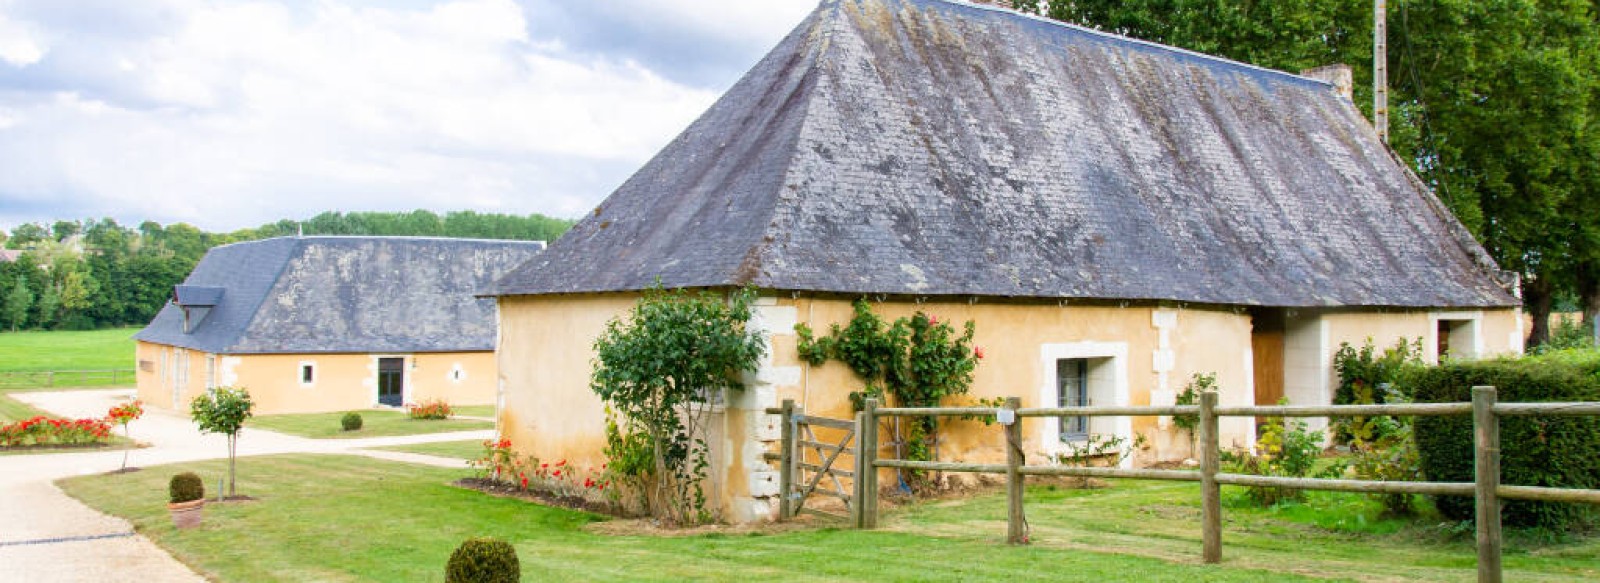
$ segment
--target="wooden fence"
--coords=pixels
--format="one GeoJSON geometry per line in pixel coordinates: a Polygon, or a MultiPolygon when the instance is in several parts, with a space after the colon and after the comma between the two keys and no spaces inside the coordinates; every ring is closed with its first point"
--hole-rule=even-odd
{"type": "Polygon", "coordinates": [[[118,385],[123,382],[132,382],[135,378],[135,371],[115,369],[109,370],[34,371],[20,372],[0,372],[0,388],[16,388],[92,386],[118,385]]]}
{"type": "MultiPolygon", "coordinates": [[[[875,528],[878,516],[877,472],[866,468],[891,468],[932,471],[1005,474],[1008,503],[1008,543],[1024,543],[1023,476],[1056,476],[1145,479],[1200,482],[1202,500],[1202,552],[1204,563],[1219,563],[1222,557],[1221,485],[1270,487],[1349,492],[1475,496],[1476,504],[1478,571],[1480,582],[1501,582],[1501,538],[1500,499],[1511,499],[1600,504],[1600,490],[1500,485],[1499,417],[1516,416],[1600,416],[1600,403],[1497,403],[1494,387],[1473,387],[1471,403],[1317,406],[1278,406],[1220,407],[1216,391],[1202,392],[1199,405],[1154,407],[1105,407],[1021,408],[1019,398],[1008,398],[1003,407],[882,408],[871,398],[856,419],[856,477],[853,496],[858,502],[852,513],[857,528],[875,528]],[[1445,416],[1470,414],[1474,420],[1475,482],[1415,482],[1293,478],[1221,473],[1218,422],[1220,417],[1312,417],[1445,416]],[[1199,471],[1026,465],[1021,430],[1021,419],[1078,416],[1198,416],[1199,471]],[[1007,442],[1007,461],[1002,464],[986,464],[878,459],[878,419],[922,416],[979,416],[999,419],[1007,442]]],[[[794,452],[794,439],[786,432],[782,451],[794,452]]],[[[786,496],[792,486],[785,483],[779,485],[786,496]]]]}

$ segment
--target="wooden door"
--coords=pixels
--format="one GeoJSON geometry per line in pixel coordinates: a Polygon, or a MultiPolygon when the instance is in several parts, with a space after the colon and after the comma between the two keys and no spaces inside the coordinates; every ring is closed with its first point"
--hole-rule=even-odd
{"type": "Polygon", "coordinates": [[[1258,309],[1252,311],[1252,344],[1255,405],[1276,405],[1284,396],[1284,361],[1285,315],[1281,309],[1258,309]]]}

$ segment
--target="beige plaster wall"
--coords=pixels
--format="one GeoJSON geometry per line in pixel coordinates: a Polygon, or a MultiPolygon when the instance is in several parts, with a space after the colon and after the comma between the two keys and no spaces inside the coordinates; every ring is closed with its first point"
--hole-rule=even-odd
{"type": "MultiPolygon", "coordinates": [[[[949,302],[877,304],[876,311],[888,321],[920,310],[957,324],[970,320],[978,322],[975,344],[987,353],[976,372],[970,399],[1018,396],[1026,407],[1054,406],[1054,357],[1109,356],[1122,392],[1094,404],[1150,405],[1153,389],[1167,405],[1193,372],[1216,372],[1228,404],[1247,404],[1252,397],[1248,316],[1228,310],[949,302]]],[[[546,461],[564,459],[583,468],[602,464],[604,406],[589,388],[593,343],[609,320],[626,314],[638,297],[631,294],[573,296],[509,297],[500,299],[499,367],[504,389],[500,420],[502,436],[512,440],[520,452],[546,461]]],[[[834,361],[817,368],[803,365],[795,352],[794,322],[806,323],[823,334],[832,323],[847,323],[852,313],[849,300],[767,297],[758,308],[756,328],[768,331],[770,351],[761,371],[748,377],[749,390],[731,397],[712,440],[724,450],[714,455],[715,495],[726,515],[745,517],[759,514],[760,504],[738,496],[742,492],[770,490],[773,469],[759,459],[777,435],[777,418],[759,411],[791,398],[815,416],[852,418],[848,395],[863,385],[845,366],[834,361]]],[[[950,420],[940,448],[940,458],[978,461],[1004,458],[1000,429],[974,421],[950,420]]],[[[1140,455],[1144,461],[1188,456],[1188,438],[1173,438],[1160,419],[1145,418],[1095,425],[1093,432],[1151,435],[1153,449],[1140,455]]],[[[1053,420],[1025,420],[1026,451],[1033,457],[1061,451],[1053,420]]],[[[1224,443],[1251,444],[1254,421],[1240,418],[1224,425],[1224,443]]]]}
{"type": "Polygon", "coordinates": [[[502,438],[510,439],[519,453],[548,461],[565,460],[581,467],[598,467],[604,460],[601,453],[604,443],[604,412],[602,402],[589,388],[593,342],[602,332],[607,321],[626,313],[637,302],[634,295],[552,296],[528,298],[501,298],[499,305],[499,342],[497,349],[499,375],[504,388],[498,422],[502,438]]]}
{"type": "Polygon", "coordinates": [[[239,386],[249,389],[257,415],[327,412],[376,407],[377,363],[378,357],[399,357],[407,359],[403,368],[406,403],[441,398],[454,405],[494,405],[497,388],[494,353],[486,352],[421,354],[300,354],[278,355],[212,355],[168,346],[140,343],[136,350],[139,363],[137,376],[139,397],[155,407],[185,411],[189,401],[212,386],[239,386]],[[187,353],[188,379],[168,373],[161,362],[176,363],[180,371],[187,353]],[[301,382],[301,367],[304,363],[314,366],[313,380],[309,384],[301,382]],[[172,384],[182,385],[177,404],[172,399],[172,384]],[[207,359],[215,359],[214,370],[208,374],[207,359]],[[145,361],[153,362],[154,371],[145,372],[145,361]]]}
{"type": "Polygon", "coordinates": [[[136,384],[138,398],[149,405],[167,409],[187,410],[189,400],[205,391],[215,379],[208,377],[208,361],[215,356],[208,353],[152,343],[138,342],[136,346],[136,384]]]}
{"type": "MultiPolygon", "coordinates": [[[[1482,358],[1523,353],[1523,316],[1518,309],[1463,310],[1290,310],[1286,340],[1286,396],[1293,405],[1329,404],[1339,378],[1330,363],[1342,342],[1359,348],[1370,339],[1379,350],[1394,346],[1401,337],[1409,341],[1422,340],[1424,362],[1438,363],[1438,321],[1442,319],[1466,322],[1473,328],[1474,341],[1470,350],[1453,341],[1458,358],[1482,358]]],[[[1307,424],[1316,429],[1326,427],[1326,419],[1307,419],[1307,424]]]]}
{"type": "MultiPolygon", "coordinates": [[[[1117,395],[1091,396],[1092,405],[1170,405],[1193,373],[1217,373],[1224,403],[1246,405],[1252,398],[1249,317],[1226,310],[1135,307],[942,302],[912,303],[890,302],[875,305],[875,311],[888,321],[922,311],[959,326],[970,319],[978,324],[974,344],[984,349],[986,356],[975,372],[971,393],[966,405],[980,398],[1018,396],[1025,407],[1054,407],[1054,358],[1117,354],[1116,370],[1103,373],[1121,377],[1126,389],[1125,402],[1106,402],[1117,395]],[[1066,351],[1047,356],[1054,348],[1066,351]]],[[[862,389],[862,382],[842,363],[830,362],[820,367],[803,366],[800,385],[780,388],[781,398],[794,400],[813,414],[839,418],[850,418],[849,392],[862,389]]],[[[1090,419],[1090,433],[1111,434],[1141,433],[1149,437],[1151,449],[1138,455],[1139,462],[1188,456],[1188,437],[1164,429],[1168,424],[1157,418],[1090,419]]],[[[974,421],[948,420],[940,458],[988,462],[1005,458],[999,428],[974,421]]],[[[824,335],[831,324],[847,324],[853,313],[849,301],[805,298],[779,301],[796,305],[799,320],[824,335]]],[[[1031,457],[1061,453],[1054,420],[1034,419],[1024,420],[1024,451],[1031,457]]],[[[1253,442],[1253,420],[1229,418],[1222,429],[1223,442],[1247,446],[1253,442]]],[[[800,365],[791,340],[776,343],[778,365],[800,365]]]]}

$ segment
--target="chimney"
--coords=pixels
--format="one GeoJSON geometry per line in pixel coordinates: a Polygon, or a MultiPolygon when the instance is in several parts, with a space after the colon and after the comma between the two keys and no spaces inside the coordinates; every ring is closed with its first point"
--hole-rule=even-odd
{"type": "Polygon", "coordinates": [[[1340,95],[1353,102],[1353,71],[1349,65],[1341,64],[1335,64],[1300,71],[1301,76],[1326,82],[1332,84],[1340,95]]]}

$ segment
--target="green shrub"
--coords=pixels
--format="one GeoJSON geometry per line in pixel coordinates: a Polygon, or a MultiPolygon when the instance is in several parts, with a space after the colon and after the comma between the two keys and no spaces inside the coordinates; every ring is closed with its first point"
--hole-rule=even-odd
{"type": "Polygon", "coordinates": [[[202,499],[204,495],[204,487],[202,479],[196,474],[192,472],[185,472],[172,476],[169,483],[169,501],[173,503],[189,502],[202,499]]]}
{"type": "MultiPolygon", "coordinates": [[[[1419,373],[1412,378],[1417,402],[1470,402],[1472,385],[1496,386],[1498,402],[1600,401],[1600,351],[1572,351],[1519,359],[1451,363],[1419,373]]],[[[1501,481],[1509,485],[1600,489],[1600,417],[1508,417],[1500,419],[1500,437],[1502,445],[1501,481]]],[[[1474,480],[1473,422],[1469,416],[1417,417],[1414,431],[1423,471],[1431,481],[1470,482],[1474,480]]],[[[1594,509],[1579,505],[1511,500],[1504,502],[1502,518],[1507,525],[1567,531],[1595,517],[1594,509]]],[[[1474,516],[1474,500],[1468,497],[1436,497],[1436,505],[1443,515],[1461,521],[1474,516]]]]}
{"type": "MultiPolygon", "coordinates": [[[[1334,405],[1383,404],[1394,401],[1404,402],[1406,395],[1394,388],[1407,386],[1402,381],[1411,370],[1425,366],[1421,358],[1422,344],[1420,337],[1414,343],[1400,337],[1394,347],[1384,349],[1380,355],[1369,337],[1359,350],[1346,343],[1341,343],[1332,363],[1340,379],[1334,395],[1334,405]]],[[[1366,425],[1369,430],[1382,430],[1395,425],[1389,423],[1369,424],[1366,418],[1340,417],[1331,420],[1334,441],[1341,444],[1350,442],[1353,438],[1352,431],[1355,426],[1366,425]]],[[[1383,433],[1364,437],[1369,441],[1386,437],[1383,433]]]]}
{"type": "Polygon", "coordinates": [[[347,412],[341,419],[341,426],[344,431],[353,431],[360,430],[363,426],[363,419],[359,413],[355,412],[347,412]]]}
{"type": "MultiPolygon", "coordinates": [[[[1286,423],[1283,418],[1274,417],[1267,420],[1256,443],[1259,456],[1244,450],[1228,457],[1228,469],[1234,473],[1291,478],[1336,478],[1343,472],[1343,466],[1336,464],[1313,473],[1322,450],[1323,432],[1309,430],[1305,422],[1297,420],[1286,423]]],[[[1285,501],[1304,501],[1304,492],[1298,489],[1278,487],[1248,486],[1247,497],[1259,506],[1270,507],[1285,501]]]]}
{"type": "Polygon", "coordinates": [[[514,583],[520,580],[520,564],[514,548],[510,543],[488,537],[480,537],[466,540],[453,552],[448,561],[446,575],[446,583],[514,583]]]}

